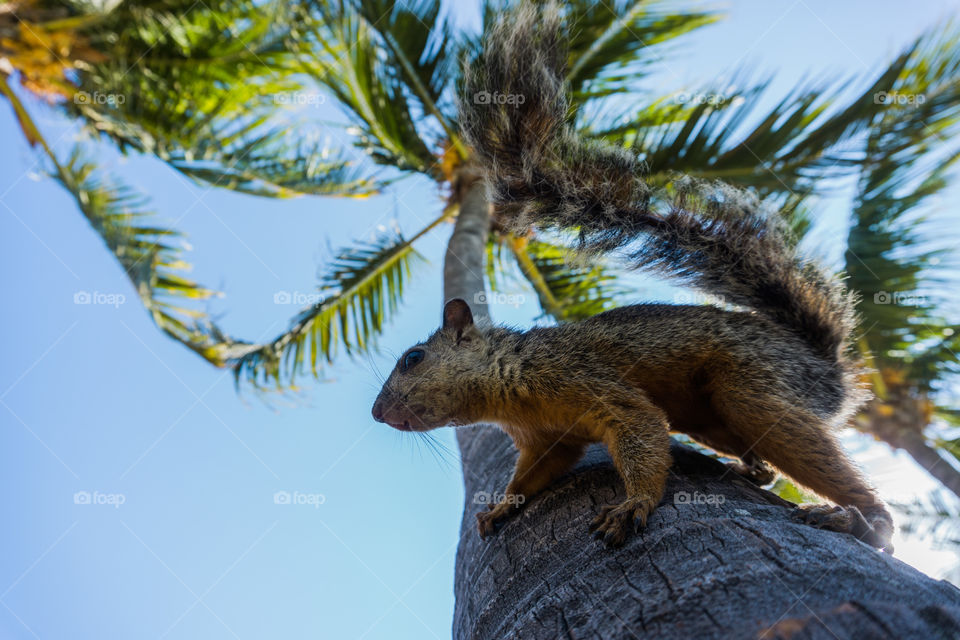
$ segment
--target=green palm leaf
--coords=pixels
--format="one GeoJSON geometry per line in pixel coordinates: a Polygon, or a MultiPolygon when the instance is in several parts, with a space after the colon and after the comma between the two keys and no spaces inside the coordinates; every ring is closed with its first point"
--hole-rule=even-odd
{"type": "Polygon", "coordinates": [[[435,157],[416,126],[407,87],[402,78],[402,72],[392,67],[377,44],[376,34],[362,16],[358,15],[347,2],[317,5],[321,19],[311,24],[311,37],[315,40],[316,50],[305,59],[303,69],[329,90],[345,108],[349,116],[356,124],[355,144],[375,162],[403,170],[421,172],[438,178],[442,177],[435,157]]]}
{"type": "Polygon", "coordinates": [[[956,354],[960,345],[957,321],[945,316],[946,291],[956,289],[955,230],[943,219],[922,216],[932,198],[943,191],[953,176],[960,152],[957,136],[960,124],[960,31],[948,28],[921,38],[893,88],[895,100],[868,131],[845,260],[850,286],[863,294],[857,305],[865,331],[860,345],[872,358],[876,399],[869,407],[864,427],[897,446],[906,448],[952,491],[957,492],[957,474],[948,464],[934,470],[929,460],[938,462],[944,453],[958,458],[957,439],[933,434],[944,424],[957,424],[957,410],[936,403],[955,400],[946,394],[948,378],[960,371],[956,354]]]}
{"type": "Polygon", "coordinates": [[[559,322],[581,320],[616,306],[616,299],[627,292],[616,284],[618,279],[616,274],[603,262],[588,264],[565,246],[544,240],[507,236],[503,237],[492,237],[488,247],[488,279],[492,292],[500,291],[498,275],[508,273],[511,266],[515,266],[535,292],[543,312],[559,322]],[[513,259],[513,265],[506,262],[503,255],[504,247],[513,259]]]}
{"type": "Polygon", "coordinates": [[[622,92],[624,86],[645,74],[650,66],[658,62],[662,51],[652,56],[647,50],[655,45],[667,42],[717,20],[718,14],[697,11],[689,7],[678,7],[676,2],[653,2],[646,0],[595,2],[578,0],[564,3],[569,43],[569,70],[566,79],[577,103],[608,94],[615,89],[622,92]]]}
{"type": "Polygon", "coordinates": [[[0,75],[0,92],[10,100],[28,140],[41,146],[55,169],[52,175],[75,199],[79,209],[124,269],[142,303],[160,329],[169,336],[188,347],[216,366],[223,366],[252,347],[248,344],[234,340],[220,331],[205,313],[182,303],[211,298],[220,294],[182,276],[191,266],[183,258],[184,238],[179,232],[151,224],[152,213],[145,210],[146,200],[128,187],[97,177],[95,164],[84,160],[81,148],[76,146],[66,164],[60,162],[23,105],[4,78],[0,75]]]}
{"type": "Polygon", "coordinates": [[[203,3],[158,2],[142,4],[121,4],[85,33],[92,46],[103,52],[103,61],[82,65],[76,76],[77,92],[65,105],[70,113],[80,117],[99,133],[110,138],[123,149],[131,148],[165,157],[176,151],[188,151],[210,140],[232,122],[261,122],[279,107],[275,95],[300,88],[292,76],[294,59],[289,44],[296,15],[281,2],[260,3],[230,1],[203,3]]]}
{"type": "Polygon", "coordinates": [[[364,242],[342,250],[329,266],[318,287],[319,302],[304,309],[294,318],[289,329],[272,341],[246,354],[235,362],[234,370],[237,383],[244,381],[260,389],[271,380],[277,388],[294,385],[296,378],[308,370],[316,378],[324,361],[331,362],[340,347],[350,354],[362,353],[372,348],[378,335],[397,308],[414,263],[422,259],[412,246],[413,242],[447,217],[443,216],[409,241],[398,234],[384,235],[371,242],[364,242]]]}
{"type": "Polygon", "coordinates": [[[272,197],[285,197],[299,195],[320,195],[364,197],[378,193],[387,183],[370,177],[356,162],[344,157],[343,150],[333,150],[319,143],[312,143],[301,134],[301,142],[291,142],[289,134],[280,130],[261,132],[262,127],[244,127],[239,132],[218,131],[215,136],[197,143],[189,152],[178,150],[168,155],[166,159],[175,168],[197,181],[254,195],[272,197]]]}
{"type": "Polygon", "coordinates": [[[421,0],[399,3],[394,0],[357,0],[356,9],[370,28],[379,35],[379,43],[388,56],[390,65],[398,70],[425,112],[436,118],[447,137],[459,144],[454,122],[455,110],[447,90],[450,85],[456,59],[456,52],[452,29],[441,16],[441,3],[437,0],[421,0]]]}
{"type": "Polygon", "coordinates": [[[248,349],[250,345],[234,341],[222,334],[205,313],[186,303],[209,299],[220,294],[182,276],[191,266],[183,259],[183,236],[176,231],[157,226],[150,221],[154,215],[145,209],[146,201],[138,194],[125,186],[99,178],[94,164],[85,161],[77,147],[66,164],[60,165],[53,177],[74,196],[79,208],[94,230],[98,232],[125,271],[143,304],[159,328],[215,365],[221,366],[248,349]]]}
{"type": "Polygon", "coordinates": [[[946,187],[960,156],[960,145],[956,141],[960,126],[960,47],[957,33],[947,31],[924,39],[894,88],[908,103],[888,110],[871,129],[868,136],[845,260],[851,286],[863,294],[858,306],[864,325],[871,328],[865,336],[881,367],[887,364],[910,368],[909,378],[925,389],[937,376],[937,366],[948,366],[953,359],[946,356],[956,341],[955,325],[943,318],[938,310],[944,302],[943,290],[950,285],[955,264],[946,253],[957,242],[953,232],[943,221],[920,218],[917,212],[946,187]]]}
{"type": "Polygon", "coordinates": [[[588,128],[586,134],[634,148],[649,165],[651,182],[663,182],[676,173],[721,180],[751,188],[762,194],[806,194],[822,179],[848,172],[861,160],[843,144],[867,128],[890,106],[877,98],[894,90],[916,56],[920,45],[916,43],[909,47],[854,98],[842,102],[838,97],[839,90],[849,84],[838,85],[833,89],[810,87],[798,89],[785,97],[767,113],[756,114],[757,105],[769,82],[750,83],[742,72],[729,83],[733,88],[704,87],[659,99],[632,116],[622,115],[610,122],[588,128]]]}
{"type": "Polygon", "coordinates": [[[119,5],[104,14],[92,5],[75,5],[76,39],[97,53],[78,64],[65,91],[70,94],[62,106],[95,133],[117,144],[120,149],[153,154],[195,180],[260,196],[281,197],[300,194],[361,196],[375,193],[383,185],[366,177],[355,163],[321,145],[312,143],[299,126],[295,141],[290,141],[289,126],[279,127],[271,122],[290,100],[290,92],[303,91],[302,78],[294,78],[302,42],[292,37],[304,17],[303,8],[278,2],[255,3],[230,1],[202,3],[156,2],[119,5]]]}

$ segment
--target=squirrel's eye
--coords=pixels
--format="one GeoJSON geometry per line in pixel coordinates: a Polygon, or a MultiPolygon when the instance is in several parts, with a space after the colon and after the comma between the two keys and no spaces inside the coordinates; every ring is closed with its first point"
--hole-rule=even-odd
{"type": "Polygon", "coordinates": [[[423,350],[417,349],[409,352],[403,357],[401,364],[401,371],[404,372],[408,370],[423,360],[425,354],[423,350]]]}

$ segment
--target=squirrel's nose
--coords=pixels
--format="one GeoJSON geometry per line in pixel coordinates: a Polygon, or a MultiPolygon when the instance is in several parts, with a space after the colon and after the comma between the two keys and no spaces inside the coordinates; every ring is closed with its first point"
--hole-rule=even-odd
{"type": "Polygon", "coordinates": [[[372,410],[372,415],[374,419],[378,422],[383,422],[383,411],[382,404],[378,401],[374,403],[372,410]]]}

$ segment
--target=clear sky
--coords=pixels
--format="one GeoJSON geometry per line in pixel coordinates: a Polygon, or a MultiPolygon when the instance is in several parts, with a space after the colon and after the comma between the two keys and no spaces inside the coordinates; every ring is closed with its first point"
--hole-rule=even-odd
{"type": "MultiPolygon", "coordinates": [[[[355,362],[340,360],[325,384],[306,383],[300,396],[267,405],[249,394],[237,396],[230,374],[215,370],[156,331],[115,261],[60,187],[40,174],[35,153],[23,142],[6,101],[0,105],[0,241],[3,354],[0,366],[0,586],[0,638],[447,638],[450,634],[454,558],[462,506],[462,487],[452,430],[437,433],[452,452],[441,462],[403,435],[373,422],[368,411],[379,384],[374,368],[389,371],[394,355],[435,328],[440,308],[439,266],[449,228],[440,228],[418,247],[429,262],[421,267],[396,322],[382,341],[383,354],[355,362]],[[123,295],[122,304],[74,304],[78,292],[123,295]],[[276,504],[275,493],[288,491],[306,504],[276,504]]],[[[281,331],[298,307],[273,302],[276,292],[313,292],[318,268],[334,249],[395,221],[409,234],[437,215],[443,204],[433,184],[416,178],[399,182],[382,196],[360,201],[311,198],[274,202],[192,184],[159,162],[104,152],[104,166],[150,197],[159,217],[189,234],[196,278],[227,293],[212,306],[231,335],[262,341],[281,331]]],[[[905,4],[891,1],[758,0],[730,2],[728,20],[685,39],[654,79],[663,90],[693,87],[745,65],[774,75],[773,95],[781,95],[806,78],[847,77],[877,68],[927,27],[943,23],[956,8],[950,0],[905,4]]],[[[849,443],[889,497],[913,495],[934,485],[904,459],[851,437],[849,443]]],[[[826,256],[840,251],[833,232],[845,225],[843,196],[823,206],[816,232],[826,256]]],[[[61,155],[70,148],[74,130],[43,105],[30,105],[61,155]]],[[[899,543],[899,556],[933,573],[950,562],[946,554],[899,543]]],[[[528,325],[537,313],[528,306],[494,308],[498,320],[528,325]]],[[[451,4],[466,24],[477,22],[471,2],[451,4]]],[[[312,118],[332,117],[327,103],[312,118]]]]}

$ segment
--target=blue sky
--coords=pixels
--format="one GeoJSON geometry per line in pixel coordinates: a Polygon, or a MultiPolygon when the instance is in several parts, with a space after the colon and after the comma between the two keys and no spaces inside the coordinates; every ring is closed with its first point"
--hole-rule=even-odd
{"type": "MultiPolygon", "coordinates": [[[[5,102],[0,107],[0,247],[4,353],[0,366],[0,547],[0,638],[449,638],[454,557],[463,498],[452,430],[437,434],[452,452],[441,462],[402,435],[372,421],[368,412],[379,383],[373,368],[389,371],[396,353],[433,330],[440,311],[439,265],[449,228],[440,228],[417,247],[427,259],[377,357],[339,362],[324,385],[306,381],[301,396],[266,405],[249,394],[237,396],[230,374],[215,370],[155,330],[116,263],[59,186],[43,177],[5,102]],[[122,304],[74,304],[78,292],[125,296],[122,304]],[[275,493],[284,491],[308,504],[275,504],[275,493]]],[[[273,202],[192,184],[156,160],[118,157],[105,149],[104,166],[150,197],[159,217],[189,234],[194,278],[227,293],[211,307],[231,334],[262,341],[282,330],[297,306],[274,303],[276,292],[313,292],[317,270],[331,250],[395,222],[409,234],[437,215],[443,203],[433,184],[416,178],[401,181],[380,197],[357,201],[311,198],[273,202]]],[[[954,8],[948,0],[903,5],[895,2],[767,1],[732,1],[727,20],[684,40],[653,80],[663,89],[691,88],[745,65],[774,75],[772,96],[782,95],[806,78],[847,77],[877,68],[928,26],[944,23],[954,8]]],[[[853,438],[848,440],[888,496],[933,486],[906,460],[853,438]]],[[[821,208],[815,245],[828,257],[840,251],[834,232],[845,225],[842,193],[821,208]]],[[[61,155],[69,149],[75,130],[43,105],[29,104],[61,155]]],[[[897,545],[901,556],[931,572],[947,561],[943,554],[897,545]]],[[[494,308],[498,321],[530,324],[537,312],[527,306],[494,308]]],[[[332,117],[331,104],[317,106],[317,118],[332,117]]],[[[460,17],[473,24],[476,12],[472,8],[460,17]]]]}

